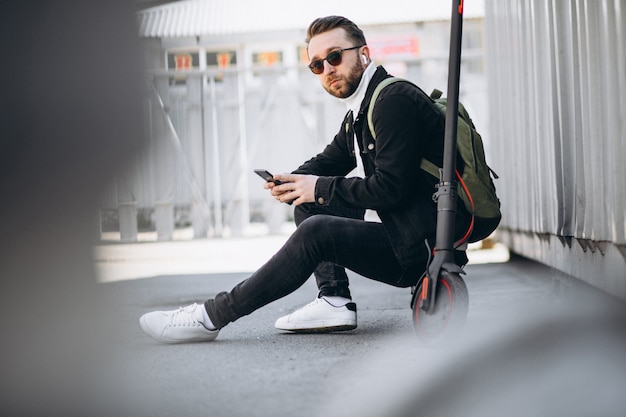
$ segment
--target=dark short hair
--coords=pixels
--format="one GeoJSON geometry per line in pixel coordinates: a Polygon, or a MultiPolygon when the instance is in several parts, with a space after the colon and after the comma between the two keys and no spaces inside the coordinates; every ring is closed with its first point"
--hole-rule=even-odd
{"type": "Polygon", "coordinates": [[[345,17],[339,16],[328,16],[315,19],[308,27],[305,41],[307,44],[310,42],[311,38],[315,36],[337,28],[343,28],[347,34],[349,39],[354,42],[355,45],[365,45],[366,43],[365,37],[361,29],[354,23],[345,17]]]}

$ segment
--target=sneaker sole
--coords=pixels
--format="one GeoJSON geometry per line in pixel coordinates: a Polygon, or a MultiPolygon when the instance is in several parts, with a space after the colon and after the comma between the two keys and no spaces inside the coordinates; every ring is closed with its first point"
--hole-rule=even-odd
{"type": "Polygon", "coordinates": [[[325,326],[319,326],[307,328],[282,328],[276,327],[278,330],[287,331],[294,333],[324,333],[344,331],[348,331],[353,330],[357,328],[357,324],[341,324],[343,325],[325,326]]]}

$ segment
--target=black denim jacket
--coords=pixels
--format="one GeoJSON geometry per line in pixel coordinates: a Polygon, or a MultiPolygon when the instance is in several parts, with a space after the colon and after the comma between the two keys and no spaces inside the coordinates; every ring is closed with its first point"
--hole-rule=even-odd
{"type": "MultiPolygon", "coordinates": [[[[399,82],[391,84],[380,93],[373,115],[373,122],[377,139],[372,138],[367,123],[367,108],[376,85],[389,75],[381,65],[376,71],[368,87],[359,112],[352,125],[347,115],[334,139],[322,152],[299,167],[294,173],[311,174],[320,176],[316,184],[316,204],[323,205],[372,209],[376,210],[384,225],[395,253],[401,265],[407,269],[413,264],[417,253],[425,250],[425,238],[433,244],[436,228],[436,205],[432,198],[437,180],[420,169],[420,161],[424,157],[441,166],[445,125],[444,118],[424,92],[408,83],[399,82]],[[357,152],[363,161],[366,178],[344,178],[356,165],[353,134],[356,133],[360,148],[357,152]]],[[[461,235],[467,226],[468,214],[460,208],[457,217],[457,234],[461,235]]]]}

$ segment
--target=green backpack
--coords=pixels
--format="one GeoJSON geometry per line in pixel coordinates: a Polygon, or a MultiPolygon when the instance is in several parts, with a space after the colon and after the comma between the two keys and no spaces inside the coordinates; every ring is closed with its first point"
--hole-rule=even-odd
{"type": "MultiPolygon", "coordinates": [[[[497,179],[497,175],[486,163],[482,140],[466,110],[463,105],[459,103],[459,116],[457,130],[457,150],[464,163],[464,170],[461,176],[457,169],[456,174],[460,184],[459,191],[459,196],[465,207],[472,215],[472,223],[468,232],[462,241],[476,242],[489,236],[497,227],[501,219],[500,204],[491,175],[497,179]]],[[[380,92],[388,85],[395,82],[402,81],[415,85],[407,80],[395,77],[389,77],[378,84],[372,96],[368,110],[367,119],[368,126],[373,139],[377,139],[373,125],[373,109],[380,92]]],[[[442,92],[438,90],[434,90],[429,97],[445,117],[447,101],[445,98],[441,98],[442,92]]],[[[440,180],[440,168],[430,161],[423,158],[419,167],[436,178],[440,180]]]]}

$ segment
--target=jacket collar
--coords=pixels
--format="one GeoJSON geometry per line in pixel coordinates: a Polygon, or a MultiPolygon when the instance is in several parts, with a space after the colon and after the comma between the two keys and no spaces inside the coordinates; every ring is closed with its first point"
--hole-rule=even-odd
{"type": "Polygon", "coordinates": [[[366,91],[365,96],[361,103],[359,114],[364,114],[369,106],[370,101],[374,91],[377,85],[384,79],[390,76],[383,66],[378,66],[369,83],[366,91]]]}

